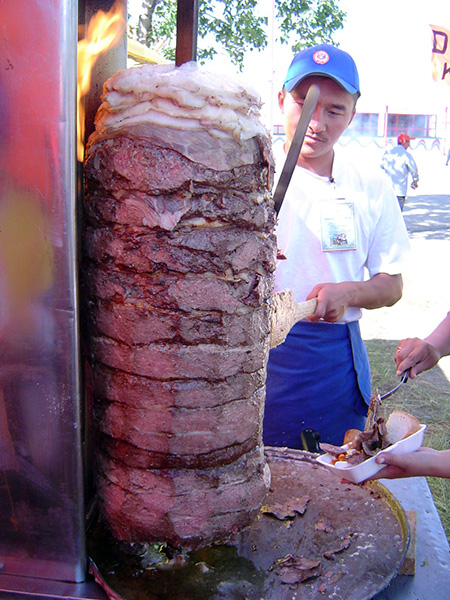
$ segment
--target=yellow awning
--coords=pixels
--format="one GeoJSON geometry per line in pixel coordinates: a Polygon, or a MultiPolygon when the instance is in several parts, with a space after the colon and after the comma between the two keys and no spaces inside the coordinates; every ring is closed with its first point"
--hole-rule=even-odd
{"type": "Polygon", "coordinates": [[[150,63],[154,64],[159,63],[169,63],[169,61],[156,52],[151,50],[143,44],[134,39],[128,38],[127,42],[128,46],[128,57],[141,64],[146,63],[150,63]]]}

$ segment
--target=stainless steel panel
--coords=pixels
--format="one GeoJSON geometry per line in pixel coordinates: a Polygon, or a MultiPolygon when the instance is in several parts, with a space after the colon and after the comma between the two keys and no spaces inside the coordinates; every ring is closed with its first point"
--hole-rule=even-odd
{"type": "Polygon", "coordinates": [[[107,600],[106,594],[101,587],[92,580],[87,582],[79,583],[72,583],[57,581],[52,581],[34,578],[3,575],[0,579],[0,600],[107,600]]]}
{"type": "Polygon", "coordinates": [[[75,151],[77,3],[60,0],[0,0],[0,231],[0,560],[2,573],[77,582],[85,580],[86,557],[85,552],[83,473],[82,464],[83,422],[79,351],[76,256],[76,160],[75,151]]]}

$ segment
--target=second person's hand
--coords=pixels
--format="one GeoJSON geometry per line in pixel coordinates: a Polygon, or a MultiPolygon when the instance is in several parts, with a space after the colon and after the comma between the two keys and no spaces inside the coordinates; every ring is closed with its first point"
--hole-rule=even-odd
{"type": "Polygon", "coordinates": [[[413,380],[420,372],[430,369],[437,364],[440,358],[440,353],[432,344],[418,338],[407,338],[400,341],[395,352],[394,357],[397,369],[396,375],[400,375],[410,368],[409,377],[413,380]]]}

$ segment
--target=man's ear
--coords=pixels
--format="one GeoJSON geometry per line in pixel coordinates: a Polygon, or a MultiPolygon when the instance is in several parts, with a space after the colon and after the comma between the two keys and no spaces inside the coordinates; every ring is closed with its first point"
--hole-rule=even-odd
{"type": "Polygon", "coordinates": [[[354,117],[356,113],[356,106],[353,110],[351,117],[348,123],[347,127],[350,126],[351,122],[352,122],[354,117]]]}
{"type": "Polygon", "coordinates": [[[284,114],[284,105],[285,95],[282,90],[278,92],[278,101],[279,107],[282,113],[284,114]]]}

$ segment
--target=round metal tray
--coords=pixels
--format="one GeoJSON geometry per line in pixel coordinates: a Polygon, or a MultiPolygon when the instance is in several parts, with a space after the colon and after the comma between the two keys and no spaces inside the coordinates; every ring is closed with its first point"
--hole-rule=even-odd
{"type": "Polygon", "coordinates": [[[338,600],[369,600],[386,586],[397,573],[406,553],[409,542],[409,527],[403,510],[393,495],[381,483],[374,481],[360,485],[346,484],[315,461],[314,455],[301,451],[268,447],[266,453],[272,476],[271,490],[258,517],[249,528],[232,537],[226,545],[208,547],[190,554],[169,555],[170,562],[152,563],[149,559],[149,551],[133,556],[123,553],[124,547],[105,538],[106,534],[99,523],[88,539],[91,560],[91,571],[111,600],[322,600],[329,597],[338,600]]]}

